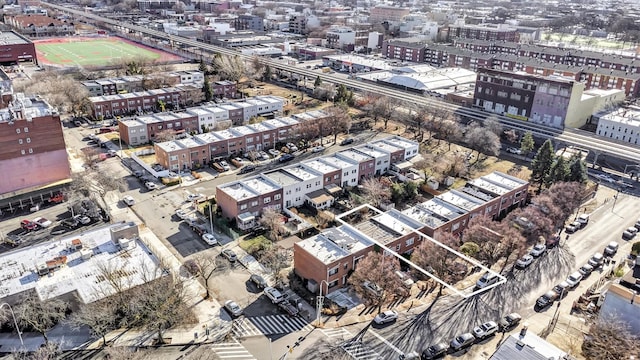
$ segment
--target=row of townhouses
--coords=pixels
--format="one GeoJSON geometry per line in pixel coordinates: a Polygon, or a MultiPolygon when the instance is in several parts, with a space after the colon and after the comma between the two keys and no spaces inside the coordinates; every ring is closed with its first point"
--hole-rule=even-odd
{"type": "Polygon", "coordinates": [[[319,286],[323,286],[323,293],[331,292],[347,285],[347,278],[350,272],[354,270],[358,261],[375,249],[375,243],[383,245],[399,254],[408,254],[425,239],[416,232],[438,239],[438,233],[447,232],[458,234],[464,229],[470,219],[479,214],[494,216],[524,204],[528,188],[528,182],[499,172],[495,172],[469,182],[463,188],[449,191],[423,203],[416,205],[401,212],[394,208],[357,223],[346,223],[338,227],[328,229],[312,237],[294,243],[294,272],[306,281],[310,290],[316,292],[319,286]]]}
{"type": "MultiPolygon", "coordinates": [[[[199,71],[189,71],[180,71],[168,73],[145,75],[135,75],[112,78],[107,78],[81,82],[82,84],[89,92],[91,96],[101,96],[143,91],[146,89],[145,82],[159,80],[161,80],[163,84],[171,86],[178,85],[192,85],[195,87],[202,87],[204,83],[204,74],[199,71]]],[[[235,95],[235,83],[227,81],[222,81],[211,84],[213,89],[222,86],[224,91],[224,86],[232,85],[233,89],[233,93],[228,95],[235,95]]]]}
{"type": "Polygon", "coordinates": [[[259,96],[240,101],[221,104],[213,104],[194,107],[178,112],[167,112],[137,116],[131,118],[123,119],[118,122],[120,137],[126,143],[133,146],[144,144],[155,140],[157,134],[162,131],[171,130],[177,134],[186,133],[198,133],[209,132],[221,123],[245,124],[253,117],[265,115],[272,115],[277,112],[281,112],[287,100],[276,96],[259,96]]]}
{"type": "Polygon", "coordinates": [[[323,209],[333,205],[332,189],[356,186],[366,179],[383,174],[408,159],[418,155],[418,143],[397,136],[374,141],[367,144],[338,152],[332,155],[320,157],[245,179],[219,185],[216,189],[216,199],[224,217],[231,219],[235,219],[239,228],[247,229],[256,225],[256,219],[265,208],[281,209],[300,206],[306,203],[318,209],[323,209]]]}
{"type": "Polygon", "coordinates": [[[190,99],[190,93],[201,89],[186,85],[129,93],[109,95],[95,96],[88,98],[91,109],[91,116],[96,119],[104,119],[113,118],[117,116],[124,116],[136,113],[152,112],[159,108],[161,102],[166,106],[171,106],[176,107],[185,105],[190,99]]]}

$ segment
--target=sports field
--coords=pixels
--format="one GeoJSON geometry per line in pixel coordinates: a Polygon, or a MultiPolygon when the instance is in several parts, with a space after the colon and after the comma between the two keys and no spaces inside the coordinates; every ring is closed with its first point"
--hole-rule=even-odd
{"type": "Polygon", "coordinates": [[[70,66],[95,67],[107,66],[116,64],[132,58],[142,58],[150,61],[165,62],[179,60],[179,57],[165,52],[131,42],[125,40],[117,37],[111,37],[89,38],[78,37],[68,38],[69,37],[34,41],[39,61],[47,65],[70,66]]]}

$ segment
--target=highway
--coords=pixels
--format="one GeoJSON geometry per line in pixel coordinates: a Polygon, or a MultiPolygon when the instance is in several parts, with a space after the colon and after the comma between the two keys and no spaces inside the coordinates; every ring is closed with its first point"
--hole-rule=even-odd
{"type": "MultiPolygon", "coordinates": [[[[614,158],[636,163],[640,162],[640,147],[635,146],[617,141],[601,138],[589,132],[576,129],[565,129],[564,131],[526,122],[495,114],[446,102],[440,99],[429,97],[354,79],[346,79],[341,76],[298,67],[269,58],[260,58],[262,63],[274,69],[291,73],[314,79],[319,76],[322,81],[338,84],[342,84],[355,91],[368,92],[387,96],[407,103],[444,110],[471,120],[482,121],[490,115],[495,115],[506,128],[532,132],[534,136],[542,138],[552,138],[558,142],[577,147],[614,158]]],[[[79,10],[44,2],[47,6],[79,17],[89,19],[161,39],[168,40],[172,43],[178,43],[201,49],[208,52],[231,56],[238,56],[246,60],[251,60],[255,56],[242,54],[234,50],[216,46],[188,38],[172,35],[159,31],[104,17],[79,10]]]]}

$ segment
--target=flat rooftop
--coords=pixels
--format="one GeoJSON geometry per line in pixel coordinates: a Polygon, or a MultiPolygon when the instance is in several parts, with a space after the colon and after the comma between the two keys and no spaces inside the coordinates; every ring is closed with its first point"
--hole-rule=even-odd
{"type": "Polygon", "coordinates": [[[230,183],[223,184],[218,186],[218,188],[226,193],[231,197],[236,200],[240,200],[247,199],[258,196],[260,194],[241,182],[234,182],[230,183]]]}
{"type": "Polygon", "coordinates": [[[365,154],[375,158],[379,158],[381,157],[388,156],[389,154],[385,152],[383,152],[373,147],[366,145],[365,146],[361,146],[354,148],[354,150],[365,154]]]}
{"type": "Polygon", "coordinates": [[[346,158],[356,162],[357,163],[362,163],[367,161],[372,160],[372,157],[368,155],[358,152],[351,150],[344,150],[346,151],[341,151],[336,154],[339,155],[337,156],[346,158]]]}
{"type": "Polygon", "coordinates": [[[257,177],[248,179],[242,181],[243,185],[251,188],[255,192],[259,194],[263,194],[267,193],[272,192],[278,189],[278,188],[261,175],[257,177]]]}
{"type": "Polygon", "coordinates": [[[390,143],[382,140],[378,140],[370,144],[373,146],[388,152],[393,153],[402,150],[402,151],[406,150],[404,148],[390,143]]]}
{"type": "Polygon", "coordinates": [[[494,183],[481,177],[482,178],[473,179],[467,183],[470,184],[481,189],[485,190],[498,195],[503,195],[507,193],[511,190],[503,185],[494,183]]]}
{"type": "Polygon", "coordinates": [[[469,212],[477,208],[485,203],[485,201],[459,191],[455,190],[451,190],[435,197],[445,202],[453,205],[457,207],[465,210],[469,212]]]}
{"type": "Polygon", "coordinates": [[[383,139],[381,139],[385,142],[401,148],[407,149],[416,147],[419,145],[416,143],[399,137],[393,136],[395,137],[391,137],[383,139]]]}
{"type": "Polygon", "coordinates": [[[28,44],[31,42],[16,33],[11,31],[6,31],[8,32],[0,32],[0,45],[13,45],[24,44],[28,44]]]}
{"type": "Polygon", "coordinates": [[[304,181],[310,180],[315,178],[319,178],[319,175],[306,169],[306,168],[300,165],[296,165],[294,166],[288,167],[283,170],[287,172],[300,179],[304,181]]]}
{"type": "Polygon", "coordinates": [[[511,190],[513,190],[527,184],[528,182],[524,180],[499,172],[495,171],[487,175],[481,177],[481,178],[508,188],[511,190]]]}
{"type": "Polygon", "coordinates": [[[317,235],[296,243],[299,247],[303,249],[325,264],[330,264],[350,255],[350,252],[342,248],[321,234],[317,235]]]}
{"type": "Polygon", "coordinates": [[[346,169],[353,167],[357,167],[357,164],[354,164],[346,161],[335,156],[325,156],[317,159],[332,166],[343,170],[346,169]]]}
{"type": "Polygon", "coordinates": [[[342,169],[330,165],[320,161],[316,159],[317,160],[312,160],[303,162],[302,165],[312,169],[320,173],[325,174],[331,173],[342,169]]]}
{"type": "Polygon", "coordinates": [[[292,185],[300,182],[301,180],[283,169],[273,171],[262,174],[266,177],[270,179],[274,182],[282,186],[283,187],[292,185]]]}
{"type": "Polygon", "coordinates": [[[133,287],[145,283],[151,274],[144,274],[142,269],[155,269],[158,264],[157,257],[140,241],[135,239],[135,246],[127,250],[121,250],[111,239],[111,228],[123,226],[121,224],[114,224],[84,233],[56,240],[49,241],[0,255],[0,265],[3,271],[3,279],[0,291],[2,297],[18,294],[31,289],[35,290],[39,297],[44,300],[52,298],[75,291],[84,303],[93,302],[113,294],[113,289],[101,274],[99,269],[106,265],[110,269],[118,269],[123,279],[122,283],[133,287]],[[43,276],[38,275],[36,269],[38,265],[62,256],[66,256],[66,265],[43,276]],[[83,260],[81,251],[70,251],[69,247],[74,239],[78,239],[82,242],[83,252],[91,253],[92,257],[83,260]]]}

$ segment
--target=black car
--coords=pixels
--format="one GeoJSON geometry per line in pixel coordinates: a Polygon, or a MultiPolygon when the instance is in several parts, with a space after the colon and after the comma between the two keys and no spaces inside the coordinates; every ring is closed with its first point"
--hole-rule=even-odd
{"type": "Polygon", "coordinates": [[[76,219],[72,218],[69,218],[62,220],[61,225],[69,229],[74,229],[80,226],[80,224],[76,219]]]}
{"type": "Polygon", "coordinates": [[[267,230],[265,227],[260,226],[254,228],[248,233],[248,237],[251,238],[259,236],[264,234],[268,231],[267,230]]]}
{"type": "Polygon", "coordinates": [[[246,165],[240,170],[240,174],[245,174],[253,171],[257,169],[256,168],[255,165],[246,165]]]}
{"type": "Polygon", "coordinates": [[[354,141],[354,139],[352,138],[346,138],[348,139],[344,139],[340,144],[342,146],[348,145],[353,143],[354,141]]]}
{"type": "Polygon", "coordinates": [[[261,276],[257,274],[252,274],[249,279],[250,281],[256,285],[259,289],[263,289],[267,287],[268,285],[265,279],[261,276]]]}
{"type": "Polygon", "coordinates": [[[422,352],[421,360],[428,360],[435,359],[439,357],[444,355],[448,350],[449,349],[449,345],[445,342],[441,342],[434,345],[430,346],[422,352]]]}
{"type": "Polygon", "coordinates": [[[282,163],[290,161],[294,159],[295,157],[294,155],[290,154],[284,154],[279,158],[279,162],[282,163]]]}

